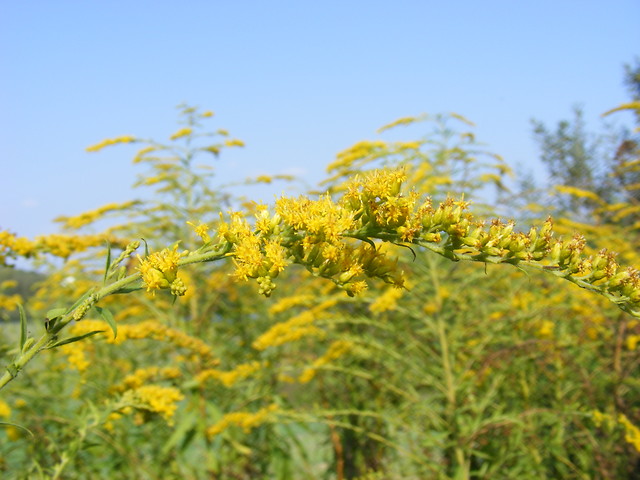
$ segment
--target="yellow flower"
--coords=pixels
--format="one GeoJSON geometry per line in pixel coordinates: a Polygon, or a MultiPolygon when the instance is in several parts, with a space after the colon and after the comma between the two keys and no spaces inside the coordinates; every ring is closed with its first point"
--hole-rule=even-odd
{"type": "Polygon", "coordinates": [[[312,295],[307,294],[305,295],[299,295],[288,297],[283,298],[269,308],[269,314],[275,314],[280,313],[298,305],[305,305],[313,301],[315,297],[312,295]]]}
{"type": "Polygon", "coordinates": [[[152,379],[156,380],[165,379],[175,379],[181,376],[181,373],[179,369],[175,367],[161,367],[153,366],[151,367],[138,369],[132,374],[126,376],[123,381],[121,386],[114,387],[114,390],[121,391],[138,388],[142,386],[148,381],[152,379]]]}
{"type": "Polygon", "coordinates": [[[228,147],[233,147],[237,146],[239,147],[243,147],[245,146],[244,142],[238,139],[228,139],[230,140],[225,140],[225,145],[228,147]]]}
{"type": "Polygon", "coordinates": [[[147,146],[137,152],[132,162],[133,163],[138,163],[142,161],[143,161],[147,154],[152,152],[156,150],[158,148],[154,146],[147,146]]]}
{"type": "Polygon", "coordinates": [[[147,291],[153,291],[157,289],[171,289],[171,293],[178,296],[183,296],[186,292],[186,288],[181,279],[177,277],[178,263],[179,259],[188,252],[178,253],[176,244],[173,250],[166,248],[159,252],[154,252],[143,259],[138,255],[140,263],[138,267],[143,281],[147,287],[147,291]]]}
{"type": "Polygon", "coordinates": [[[11,414],[11,409],[7,403],[1,400],[0,401],[0,417],[7,418],[9,418],[11,414]]]}
{"type": "Polygon", "coordinates": [[[191,134],[193,130],[192,129],[188,127],[184,127],[179,130],[170,136],[171,141],[172,140],[176,140],[183,137],[187,136],[191,134]]]}
{"type": "Polygon", "coordinates": [[[76,342],[74,343],[67,344],[60,347],[61,351],[66,355],[71,368],[75,369],[82,373],[82,372],[86,371],[90,364],[86,357],[86,348],[84,343],[80,342],[76,342]]]}
{"type": "Polygon", "coordinates": [[[173,417],[177,409],[177,403],[185,397],[177,388],[154,385],[145,385],[130,391],[124,394],[133,399],[134,404],[138,408],[142,408],[160,414],[166,420],[169,425],[173,425],[173,417]]]}
{"type": "Polygon", "coordinates": [[[385,290],[375,301],[370,304],[369,309],[372,313],[379,313],[391,310],[395,310],[397,306],[397,300],[401,298],[403,294],[403,290],[399,288],[391,287],[385,290]]]}
{"type": "Polygon", "coordinates": [[[278,323],[274,325],[268,330],[256,339],[252,344],[253,348],[259,350],[264,350],[269,347],[278,346],[308,336],[324,337],[325,332],[312,324],[323,311],[335,305],[336,300],[330,300],[320,304],[297,315],[284,322],[278,323]]]}
{"type": "Polygon", "coordinates": [[[618,420],[620,424],[624,427],[625,433],[625,440],[635,448],[637,452],[640,452],[640,429],[636,426],[632,424],[627,417],[623,414],[619,414],[618,420]]]}
{"type": "Polygon", "coordinates": [[[221,420],[207,429],[206,434],[210,438],[222,432],[232,425],[235,425],[241,427],[245,433],[249,433],[251,430],[268,421],[274,412],[278,410],[277,404],[272,404],[261,409],[254,413],[248,412],[236,412],[225,414],[221,420]]]}
{"type": "Polygon", "coordinates": [[[307,383],[313,379],[318,369],[336,359],[342,356],[351,350],[353,346],[352,342],[341,340],[339,340],[332,343],[325,354],[314,361],[311,367],[306,368],[297,380],[301,383],[307,383]]]}
{"type": "Polygon", "coordinates": [[[382,127],[378,129],[378,134],[386,130],[393,128],[397,126],[406,126],[416,122],[424,119],[424,117],[405,117],[397,119],[393,122],[382,127]]]}
{"type": "Polygon", "coordinates": [[[537,332],[539,337],[543,338],[547,338],[552,337],[555,325],[555,323],[549,320],[543,320],[537,332]]]}
{"type": "Polygon", "coordinates": [[[23,300],[21,296],[17,294],[9,295],[4,295],[0,294],[0,309],[4,309],[8,311],[12,311],[17,309],[19,304],[23,303],[23,300]]]}
{"type": "Polygon", "coordinates": [[[126,325],[118,325],[118,336],[114,339],[110,328],[106,322],[99,320],[86,319],[71,326],[71,332],[75,335],[81,335],[93,331],[105,331],[107,336],[107,342],[113,344],[120,344],[127,340],[150,339],[167,342],[175,345],[178,347],[187,349],[193,352],[199,361],[206,364],[216,364],[219,362],[216,358],[211,347],[199,338],[188,335],[180,330],[174,329],[153,320],[147,320],[139,323],[126,325]]]}
{"type": "Polygon", "coordinates": [[[280,244],[278,240],[274,239],[270,239],[265,246],[265,256],[269,263],[269,273],[273,274],[283,271],[288,264],[286,251],[280,244]]]}
{"type": "Polygon", "coordinates": [[[0,290],[2,290],[14,288],[18,285],[17,281],[13,280],[6,280],[2,282],[0,282],[0,290]]]}
{"type": "Polygon", "coordinates": [[[187,222],[187,224],[191,226],[196,234],[201,237],[204,243],[208,243],[210,241],[210,237],[207,232],[211,228],[206,224],[201,222],[197,225],[191,222],[187,222]]]}
{"type": "Polygon", "coordinates": [[[99,143],[86,148],[86,152],[95,152],[99,151],[108,146],[114,145],[122,143],[131,143],[136,141],[136,138],[134,136],[130,136],[122,136],[110,139],[106,139],[99,143]]]}
{"type": "Polygon", "coordinates": [[[255,181],[258,183],[264,183],[268,184],[272,183],[273,179],[271,176],[267,175],[261,175],[257,177],[256,177],[255,181]]]}
{"type": "Polygon", "coordinates": [[[214,369],[209,369],[201,371],[196,377],[196,379],[200,384],[211,378],[218,380],[226,387],[230,387],[239,381],[248,377],[257,371],[268,366],[268,362],[262,362],[254,361],[249,363],[237,365],[232,371],[222,371],[214,369]]]}

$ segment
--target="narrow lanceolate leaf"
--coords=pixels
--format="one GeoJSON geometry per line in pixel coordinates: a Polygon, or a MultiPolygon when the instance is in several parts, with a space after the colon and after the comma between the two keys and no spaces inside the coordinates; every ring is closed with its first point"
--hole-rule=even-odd
{"type": "Polygon", "coordinates": [[[21,429],[25,431],[33,437],[34,437],[34,435],[30,430],[25,427],[24,426],[13,423],[7,422],[0,422],[0,426],[9,426],[21,429]]]}
{"type": "Polygon", "coordinates": [[[99,331],[94,331],[81,335],[68,338],[55,343],[47,348],[50,349],[56,348],[64,345],[72,343],[77,342],[93,335],[104,332],[104,330],[97,330],[99,331]]]}
{"type": "Polygon", "coordinates": [[[138,286],[131,286],[123,287],[111,293],[114,294],[126,294],[140,290],[144,288],[139,282],[138,286]]]}
{"type": "Polygon", "coordinates": [[[108,276],[111,266],[111,245],[109,241],[107,239],[107,255],[105,269],[103,281],[104,284],[106,284],[108,276]]]}
{"type": "Polygon", "coordinates": [[[117,325],[114,318],[112,314],[109,309],[98,307],[97,306],[93,308],[95,308],[98,312],[102,318],[110,327],[113,333],[113,338],[115,339],[117,335],[117,325]]]}
{"type": "Polygon", "coordinates": [[[68,312],[66,308],[57,308],[49,310],[46,314],[46,318],[49,320],[54,320],[68,312]]]}
{"type": "Polygon", "coordinates": [[[19,342],[20,352],[22,350],[27,338],[27,321],[26,314],[22,305],[18,304],[19,313],[20,321],[20,337],[19,342]]]}
{"type": "Polygon", "coordinates": [[[55,327],[58,318],[64,315],[68,311],[64,308],[57,308],[48,311],[46,315],[45,324],[45,328],[47,332],[48,332],[55,327]]]}
{"type": "Polygon", "coordinates": [[[149,250],[148,245],[145,239],[143,237],[142,240],[145,246],[145,250],[144,255],[145,253],[145,258],[149,256],[149,250]]]}

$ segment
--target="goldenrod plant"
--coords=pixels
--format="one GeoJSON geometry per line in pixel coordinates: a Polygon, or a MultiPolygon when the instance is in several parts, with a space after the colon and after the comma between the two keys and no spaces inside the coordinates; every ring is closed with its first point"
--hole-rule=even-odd
{"type": "MultiPolygon", "coordinates": [[[[166,143],[127,136],[106,140],[88,149],[91,153],[116,145],[141,144],[133,160],[150,168],[136,183],[156,188],[153,199],[111,204],[87,213],[61,219],[66,235],[29,240],[8,232],[0,233],[0,257],[5,264],[18,257],[62,259],[21,311],[18,338],[4,337],[6,369],[0,380],[6,440],[0,467],[11,478],[210,478],[627,478],[639,456],[637,432],[640,386],[634,376],[639,359],[640,278],[633,244],[622,234],[634,225],[571,224],[571,219],[543,218],[525,229],[512,220],[492,217],[487,185],[506,191],[507,164],[477,144],[470,122],[459,115],[402,118],[379,132],[434,125],[420,140],[361,142],[337,155],[322,193],[280,197],[271,205],[244,205],[212,184],[213,176],[195,165],[195,159],[217,158],[224,149],[245,145],[222,130],[207,130],[214,113],[182,105],[182,124],[166,143]],[[115,216],[103,234],[84,235],[85,228],[108,216],[115,216]]],[[[587,195],[561,186],[562,194],[587,195]]]]}

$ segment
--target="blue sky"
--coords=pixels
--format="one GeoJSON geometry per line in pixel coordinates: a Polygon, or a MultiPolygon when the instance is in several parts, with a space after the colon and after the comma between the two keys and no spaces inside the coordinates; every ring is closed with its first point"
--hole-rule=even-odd
{"type": "Polygon", "coordinates": [[[537,118],[551,124],[571,116],[572,105],[583,104],[589,125],[596,130],[600,114],[629,98],[622,83],[623,67],[640,53],[640,4],[637,0],[605,1],[349,1],[184,1],[46,1],[0,2],[0,227],[29,236],[55,231],[54,216],[76,214],[113,201],[125,201],[138,195],[130,189],[136,171],[129,162],[136,147],[118,147],[89,155],[84,148],[104,138],[127,134],[166,139],[176,128],[176,105],[185,102],[216,111],[216,128],[225,128],[248,145],[223,156],[216,166],[222,180],[241,179],[249,175],[300,171],[311,185],[323,178],[324,168],[339,151],[360,140],[373,138],[377,128],[402,116],[456,111],[477,123],[477,137],[512,164],[535,166],[536,148],[531,135],[530,118],[537,118]]]}

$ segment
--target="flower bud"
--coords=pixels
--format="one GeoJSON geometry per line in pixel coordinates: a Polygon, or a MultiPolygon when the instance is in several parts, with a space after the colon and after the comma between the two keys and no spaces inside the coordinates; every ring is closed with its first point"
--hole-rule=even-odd
{"type": "Polygon", "coordinates": [[[441,234],[439,233],[425,233],[422,235],[422,239],[428,242],[432,242],[437,243],[441,241],[441,234]]]}
{"type": "Polygon", "coordinates": [[[170,289],[171,293],[175,296],[182,296],[186,294],[187,288],[182,279],[179,278],[175,278],[173,282],[171,284],[170,289]]]}
{"type": "Polygon", "coordinates": [[[550,254],[550,259],[552,263],[559,263],[560,261],[561,251],[562,247],[562,243],[558,241],[552,246],[550,254]]]}
{"type": "Polygon", "coordinates": [[[625,270],[616,274],[609,280],[608,285],[609,288],[616,288],[618,287],[630,277],[629,271],[625,270]]]}

